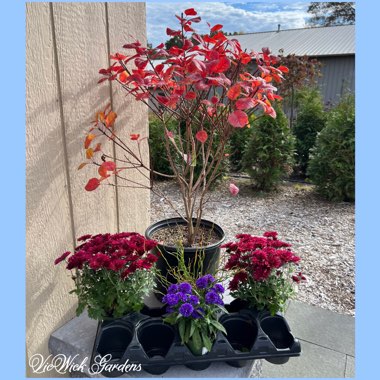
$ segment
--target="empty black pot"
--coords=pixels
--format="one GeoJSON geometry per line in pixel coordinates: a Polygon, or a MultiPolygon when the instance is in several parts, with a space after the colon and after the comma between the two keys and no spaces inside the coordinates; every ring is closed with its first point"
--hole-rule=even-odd
{"type": "Polygon", "coordinates": [[[274,316],[272,317],[267,317],[261,320],[260,322],[262,330],[267,334],[269,338],[277,349],[284,349],[291,348],[294,342],[294,338],[290,332],[288,326],[285,321],[283,317],[279,316],[274,316]]]}
{"type": "MultiPolygon", "coordinates": [[[[120,321],[110,322],[101,327],[101,333],[97,347],[97,355],[103,357],[107,355],[111,355],[112,359],[107,360],[107,364],[120,364],[124,354],[133,337],[133,327],[131,324],[120,321]]],[[[102,371],[102,375],[106,377],[117,377],[123,375],[124,373],[117,370],[112,371],[102,371]]],[[[96,363],[93,369],[96,370],[96,363]]]]}
{"type": "MultiPolygon", "coordinates": [[[[250,352],[256,340],[258,333],[258,328],[256,324],[252,319],[248,319],[242,316],[236,315],[226,315],[221,318],[220,322],[225,328],[227,332],[227,338],[232,348],[236,351],[245,352],[250,352]]],[[[233,360],[231,361],[226,361],[226,363],[234,367],[242,367],[247,364],[247,360],[233,360]]]]}
{"type": "Polygon", "coordinates": [[[149,373],[158,375],[164,373],[170,367],[165,365],[155,365],[153,361],[155,357],[158,359],[165,358],[171,347],[174,341],[175,336],[174,329],[170,326],[165,324],[161,321],[157,320],[152,320],[141,324],[137,329],[137,337],[143,349],[148,357],[152,359],[152,364],[147,365],[143,365],[143,369],[149,373]]]}
{"type": "MultiPolygon", "coordinates": [[[[202,274],[211,273],[211,274],[216,272],[218,266],[220,254],[220,247],[224,240],[225,236],[223,229],[215,223],[202,219],[201,224],[202,227],[215,231],[220,238],[218,242],[202,248],[188,247],[184,247],[184,255],[186,265],[190,265],[196,254],[202,252],[204,256],[202,274]]],[[[156,264],[157,268],[168,281],[170,283],[175,283],[175,280],[168,272],[169,267],[176,267],[178,264],[178,260],[170,253],[175,253],[178,247],[161,244],[156,248],[161,252],[161,256],[156,264]]],[[[153,234],[159,230],[172,227],[178,225],[186,225],[187,223],[184,219],[178,218],[171,218],[154,223],[146,230],[145,235],[148,239],[154,239],[153,234]]],[[[163,285],[158,285],[157,289],[162,292],[166,290],[163,285]]],[[[193,223],[196,224],[196,219],[193,219],[193,223]]]]}

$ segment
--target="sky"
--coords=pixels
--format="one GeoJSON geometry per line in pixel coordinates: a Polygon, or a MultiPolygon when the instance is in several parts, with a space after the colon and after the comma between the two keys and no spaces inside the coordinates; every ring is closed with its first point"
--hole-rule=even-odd
{"type": "Polygon", "coordinates": [[[204,33],[209,32],[206,21],[213,25],[222,23],[224,32],[253,32],[277,30],[278,24],[281,24],[281,29],[301,28],[306,26],[306,19],[309,17],[306,11],[309,3],[301,2],[262,3],[254,2],[229,3],[221,2],[210,2],[196,3],[187,1],[179,3],[151,3],[147,2],[147,27],[148,41],[155,46],[169,38],[166,34],[166,27],[173,29],[178,29],[178,21],[174,16],[187,8],[195,8],[198,13],[202,18],[202,23],[194,25],[199,33],[204,33]]]}

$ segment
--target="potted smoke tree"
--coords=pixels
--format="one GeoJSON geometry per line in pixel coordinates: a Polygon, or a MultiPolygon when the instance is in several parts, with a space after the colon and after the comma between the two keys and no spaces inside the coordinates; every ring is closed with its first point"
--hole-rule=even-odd
{"type": "MultiPolygon", "coordinates": [[[[222,31],[222,24],[211,26],[208,34],[202,35],[195,31],[194,25],[202,21],[193,7],[177,17],[180,27],[175,30],[167,28],[167,35],[178,37],[180,44],[167,49],[163,43],[153,48],[144,46],[138,41],[123,45],[125,52],[111,55],[112,64],[109,68],[99,70],[103,77],[98,82],[112,81],[123,89],[128,97],[144,103],[162,123],[162,142],[165,147],[167,159],[173,174],[154,172],[154,176],[172,177],[178,184],[183,202],[182,209],[173,208],[177,217],[156,222],[147,229],[146,236],[158,241],[162,255],[157,264],[162,274],[167,275],[167,264],[175,266],[174,256],[169,254],[175,252],[178,242],[185,247],[185,256],[190,262],[198,251],[203,252],[203,273],[213,273],[217,266],[221,245],[224,239],[223,229],[211,221],[202,219],[210,188],[218,178],[229,138],[235,129],[249,128],[250,115],[260,116],[264,114],[277,117],[271,102],[280,99],[272,82],[281,82],[288,69],[283,66],[277,66],[280,58],[271,54],[269,48],[263,48],[261,52],[244,52],[237,39],[228,39],[222,31]],[[155,59],[161,59],[156,65],[155,59]]],[[[80,168],[90,163],[97,167],[99,176],[89,179],[85,189],[91,192],[101,185],[141,187],[147,187],[165,198],[152,182],[147,186],[128,177],[128,170],[137,169],[146,178],[151,178],[152,171],[149,166],[149,158],[141,154],[141,145],[150,143],[148,137],[133,133],[126,140],[119,137],[115,121],[117,114],[109,108],[97,114],[84,144],[88,161],[82,164],[80,168]],[[101,141],[104,137],[114,142],[123,152],[123,156],[115,158],[103,150],[101,141]]],[[[231,194],[236,195],[239,189],[232,183],[229,188],[231,194]]]]}

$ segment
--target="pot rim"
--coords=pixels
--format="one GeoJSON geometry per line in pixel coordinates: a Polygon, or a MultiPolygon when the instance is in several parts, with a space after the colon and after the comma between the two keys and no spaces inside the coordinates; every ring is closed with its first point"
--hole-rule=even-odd
{"type": "MultiPolygon", "coordinates": [[[[185,251],[210,250],[219,247],[225,241],[226,237],[224,230],[216,223],[205,219],[201,219],[201,225],[208,227],[216,227],[215,232],[221,237],[219,241],[215,243],[208,245],[204,247],[184,247],[185,251]]],[[[145,237],[148,239],[152,239],[151,235],[157,231],[176,224],[180,224],[184,225],[188,223],[185,219],[178,217],[163,219],[150,225],[145,232],[145,237]]],[[[159,246],[162,246],[172,250],[176,250],[178,248],[175,246],[163,244],[159,244],[159,246]]],[[[197,220],[196,218],[192,218],[193,222],[197,220]]]]}

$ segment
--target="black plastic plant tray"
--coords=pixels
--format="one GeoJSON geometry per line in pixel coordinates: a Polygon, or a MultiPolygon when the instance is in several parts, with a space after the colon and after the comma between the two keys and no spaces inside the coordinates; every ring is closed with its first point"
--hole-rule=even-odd
{"type": "MultiPolygon", "coordinates": [[[[292,357],[299,356],[301,352],[300,342],[292,335],[288,324],[283,316],[279,314],[272,316],[266,312],[260,312],[249,309],[243,309],[222,315],[219,319],[226,329],[227,335],[219,332],[210,352],[201,356],[194,356],[186,346],[181,344],[179,334],[176,328],[163,322],[164,308],[158,309],[150,309],[145,306],[141,313],[133,313],[121,318],[99,323],[91,359],[91,365],[97,355],[105,356],[107,354],[112,354],[112,364],[123,364],[128,360],[129,364],[141,364],[143,370],[149,373],[158,375],[164,373],[173,365],[185,365],[189,368],[196,370],[206,369],[213,362],[224,362],[235,367],[243,367],[248,360],[263,359],[275,364],[284,364],[292,357]]],[[[121,376],[123,372],[113,371],[115,372],[102,372],[104,376],[112,377],[121,376]]],[[[227,310],[233,310],[236,308],[226,305],[227,310]]]]}

